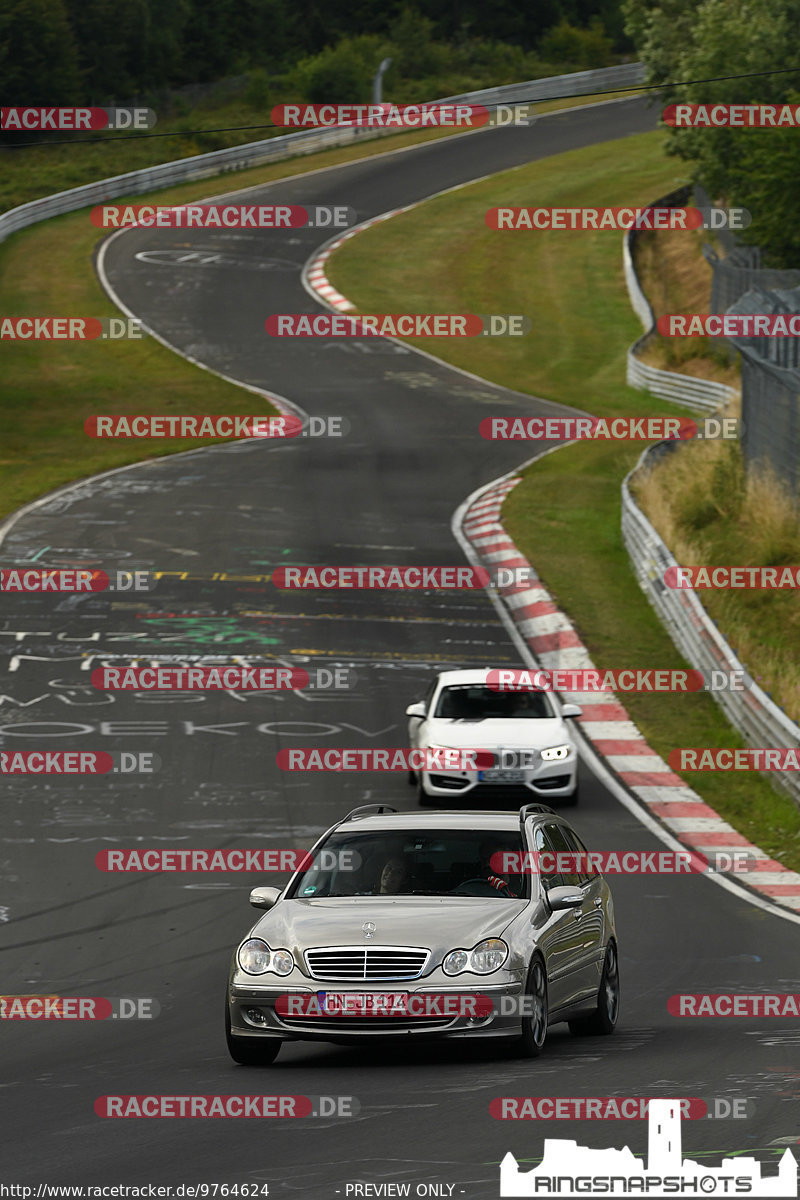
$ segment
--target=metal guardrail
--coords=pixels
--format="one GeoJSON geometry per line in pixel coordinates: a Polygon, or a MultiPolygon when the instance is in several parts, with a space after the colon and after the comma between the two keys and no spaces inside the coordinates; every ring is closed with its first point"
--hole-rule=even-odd
{"type": "MultiPolygon", "coordinates": [[[[40,221],[125,196],[133,196],[180,183],[212,177],[227,170],[237,171],[296,156],[313,153],[319,150],[397,133],[397,129],[363,129],[351,126],[336,126],[331,128],[304,130],[144,168],[57,193],[16,207],[0,215],[0,243],[11,233],[40,221]]],[[[644,82],[645,68],[640,62],[546,78],[472,92],[431,102],[444,104],[456,101],[469,101],[488,105],[521,102],[534,95],[537,99],[550,99],[577,93],[590,95],[593,91],[632,87],[644,82]]]]}
{"type": "MultiPolygon", "coordinates": [[[[678,563],[633,499],[630,486],[635,474],[647,466],[649,456],[658,453],[658,446],[647,448],[622,484],[622,536],[638,581],[676,645],[693,668],[704,670],[744,671],[745,690],[712,692],[713,697],[748,744],[753,747],[800,748],[800,727],[754,682],[706,612],[693,589],[669,589],[663,582],[664,571],[678,563]]],[[[796,803],[800,805],[800,773],[794,771],[766,772],[796,803]]]]}
{"type": "MultiPolygon", "coordinates": [[[[722,383],[694,378],[690,376],[653,367],[643,363],[638,354],[655,334],[655,318],[651,307],[640,285],[633,261],[633,249],[636,231],[629,228],[623,237],[623,264],[626,283],[632,307],[645,328],[645,333],[627,350],[626,383],[633,388],[649,391],[653,395],[699,412],[711,412],[733,400],[739,394],[736,390],[722,383]]],[[[688,189],[681,189],[653,202],[654,207],[667,207],[685,202],[688,197],[688,189]]]]}
{"type": "Polygon", "coordinates": [[[631,387],[648,391],[653,395],[699,412],[712,413],[735,398],[739,393],[727,385],[655,368],[644,363],[638,358],[637,353],[647,342],[649,335],[645,335],[631,346],[627,354],[626,382],[631,387]]]}
{"type": "MultiPolygon", "coordinates": [[[[656,446],[647,448],[622,483],[621,533],[638,582],[676,645],[693,668],[704,670],[744,671],[745,690],[712,692],[713,697],[748,744],[753,747],[800,748],[800,727],[753,681],[704,608],[693,589],[669,589],[662,580],[667,567],[680,565],[632,497],[631,482],[639,471],[648,468],[650,456],[655,457],[664,450],[656,446]]],[[[655,323],[652,310],[640,286],[633,263],[631,230],[624,237],[623,257],[626,281],[633,308],[648,331],[628,350],[627,378],[630,386],[646,388],[655,395],[702,410],[711,410],[736,395],[734,388],[648,367],[635,357],[636,350],[652,336],[655,323]]],[[[772,771],[767,774],[800,805],[800,773],[772,771]]],[[[660,207],[676,202],[676,192],[653,203],[660,207]]]]}

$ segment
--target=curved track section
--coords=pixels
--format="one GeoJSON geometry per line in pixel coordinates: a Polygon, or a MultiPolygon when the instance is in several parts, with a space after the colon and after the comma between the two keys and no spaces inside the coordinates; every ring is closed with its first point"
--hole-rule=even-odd
{"type": "MultiPolygon", "coordinates": [[[[304,1044],[284,1049],[273,1070],[256,1073],[230,1064],[221,1032],[227,957],[249,922],[246,878],[231,876],[109,876],[93,868],[95,852],[117,846],[289,846],[306,841],[348,808],[374,798],[409,807],[412,795],[401,776],[289,775],[278,772],[273,755],[285,745],[403,745],[405,708],[435,667],[519,661],[519,651],[484,593],[278,593],[264,578],[277,565],[300,562],[464,563],[450,530],[451,514],[470,492],[516,465],[518,447],[476,440],[476,423],[499,400],[528,414],[559,412],[559,405],[511,394],[391,342],[358,347],[326,342],[276,343],[262,333],[265,313],[309,310],[300,270],[317,245],[314,233],[136,231],[111,239],[103,263],[112,292],[175,349],[252,387],[278,393],[313,415],[343,415],[353,426],[347,438],[222,446],[151,463],[64,489],[13,521],[2,545],[2,562],[110,566],[159,572],[158,587],[147,595],[5,599],[2,747],[156,750],[163,768],[153,777],[6,782],[2,869],[4,992],[155,997],[162,1011],[154,1022],[18,1023],[4,1048],[0,1122],[18,1133],[2,1150],[5,1182],[43,1180],[64,1183],[269,1183],[271,1196],[344,1197],[346,1184],[441,1184],[475,1200],[498,1196],[498,1163],[507,1149],[528,1160],[540,1153],[543,1130],[534,1123],[494,1121],[488,1102],[501,1095],[752,1096],[755,1114],[748,1121],[684,1123],[684,1144],[690,1154],[759,1150],[796,1131],[797,1072],[786,1064],[798,1033],[783,1022],[677,1022],[666,1014],[667,997],[677,991],[796,990],[797,930],[699,878],[619,878],[614,886],[622,951],[623,1020],[615,1038],[584,1043],[554,1029],[545,1057],[532,1064],[505,1059],[490,1045],[357,1050],[304,1044]],[[353,668],[358,686],[337,694],[146,696],[98,693],[88,685],[88,668],[108,655],[160,659],[213,653],[353,668]],[[100,1094],[263,1093],[354,1095],[361,1105],[358,1117],[293,1121],[99,1120],[92,1105],[100,1094]]],[[[469,134],[263,187],[265,201],[350,204],[362,219],[533,159],[650,129],[656,114],[640,99],[565,112],[530,127],[469,134]]],[[[587,772],[577,826],[597,848],[658,848],[659,842],[587,772]]],[[[645,1125],[552,1124],[547,1133],[596,1146],[645,1146],[645,1125]]]]}

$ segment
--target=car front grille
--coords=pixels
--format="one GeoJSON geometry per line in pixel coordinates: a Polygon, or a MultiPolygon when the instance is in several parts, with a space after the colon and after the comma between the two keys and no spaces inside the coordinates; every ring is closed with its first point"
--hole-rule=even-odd
{"type": "Polygon", "coordinates": [[[385,980],[412,980],[421,976],[430,955],[429,949],[414,947],[375,946],[341,946],[310,949],[305,952],[306,963],[311,977],[325,981],[339,980],[357,982],[385,980]]]}

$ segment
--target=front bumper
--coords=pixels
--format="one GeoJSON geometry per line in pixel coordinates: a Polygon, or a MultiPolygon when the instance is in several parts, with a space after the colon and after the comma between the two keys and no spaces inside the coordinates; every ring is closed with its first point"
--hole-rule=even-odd
{"type": "Polygon", "coordinates": [[[423,771],[418,774],[425,792],[430,796],[452,797],[470,794],[494,798],[506,794],[511,797],[523,793],[546,801],[548,796],[555,798],[572,796],[577,784],[578,755],[573,751],[569,758],[540,764],[536,768],[521,771],[522,779],[512,782],[498,781],[494,779],[478,779],[479,772],[467,770],[423,771]]]}
{"type": "MultiPolygon", "coordinates": [[[[228,996],[232,1036],[259,1038],[269,1037],[290,1040],[350,1041],[367,1038],[408,1036],[446,1038],[489,1036],[498,1037],[520,1035],[520,1001],[523,991],[521,972],[503,972],[505,980],[491,983],[471,977],[469,982],[437,984],[428,981],[378,987],[368,984],[338,986],[320,983],[283,985],[231,982],[228,996]],[[288,1016],[276,1011],[277,996],[299,996],[310,999],[322,992],[392,995],[398,994],[423,998],[427,995],[477,995],[491,997],[494,1010],[487,1015],[454,1015],[394,1016],[352,1015],[288,1016]]],[[[421,998],[417,1003],[420,1008],[427,1007],[421,998]]]]}

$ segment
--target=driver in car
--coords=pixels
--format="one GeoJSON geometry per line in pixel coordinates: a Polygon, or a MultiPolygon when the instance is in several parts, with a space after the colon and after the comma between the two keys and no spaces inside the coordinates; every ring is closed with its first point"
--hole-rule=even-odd
{"type": "Polygon", "coordinates": [[[409,875],[405,860],[400,855],[394,855],[386,861],[381,874],[379,888],[379,894],[398,894],[403,890],[408,881],[409,875]]]}

